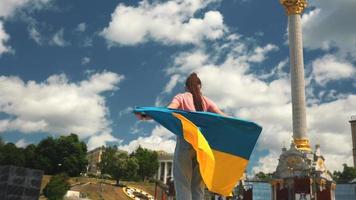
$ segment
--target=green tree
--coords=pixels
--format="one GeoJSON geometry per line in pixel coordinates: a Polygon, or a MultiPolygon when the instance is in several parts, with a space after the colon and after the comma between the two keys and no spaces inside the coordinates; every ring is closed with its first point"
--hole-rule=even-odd
{"type": "Polygon", "coordinates": [[[0,165],[12,165],[22,167],[26,166],[25,165],[25,160],[24,149],[16,147],[16,145],[12,143],[7,143],[1,147],[1,150],[0,165]]]}
{"type": "Polygon", "coordinates": [[[0,137],[0,165],[13,165],[23,167],[34,168],[34,165],[36,156],[34,152],[36,147],[36,146],[32,144],[27,146],[25,149],[21,148],[19,148],[15,145],[13,143],[9,143],[5,144],[0,137]]]}
{"type": "Polygon", "coordinates": [[[84,171],[86,167],[88,162],[86,156],[87,151],[86,144],[83,142],[79,141],[78,136],[74,134],[70,134],[69,136],[62,136],[56,139],[49,137],[41,141],[36,148],[35,153],[37,155],[36,162],[36,168],[43,169],[48,174],[56,174],[60,173],[65,172],[70,176],[77,176],[84,171]]]}
{"type": "Polygon", "coordinates": [[[85,171],[86,167],[88,163],[87,158],[87,148],[85,143],[80,141],[79,140],[78,136],[74,134],[72,134],[68,136],[62,136],[58,139],[57,143],[58,147],[57,148],[60,153],[60,161],[61,165],[59,171],[63,171],[67,173],[68,175],[73,176],[78,176],[81,172],[85,171]]]}
{"type": "Polygon", "coordinates": [[[37,155],[36,161],[35,168],[44,170],[46,174],[55,174],[57,171],[55,167],[60,163],[60,159],[57,153],[56,148],[57,145],[55,139],[51,137],[48,137],[48,138],[41,140],[39,144],[37,146],[35,150],[35,154],[37,155]]]}
{"type": "Polygon", "coordinates": [[[0,136],[0,148],[5,145],[5,144],[2,138],[0,136]]]}
{"type": "Polygon", "coordinates": [[[0,136],[0,164],[2,162],[3,158],[2,148],[5,144],[2,138],[0,136]]]}
{"type": "Polygon", "coordinates": [[[30,168],[37,168],[36,165],[37,156],[36,155],[36,145],[32,144],[28,145],[24,150],[25,158],[25,167],[30,168]]]}
{"type": "Polygon", "coordinates": [[[68,182],[68,178],[66,174],[59,174],[52,177],[49,182],[46,186],[43,191],[44,196],[50,200],[62,200],[67,191],[70,189],[70,186],[68,182]]]}
{"type": "Polygon", "coordinates": [[[108,174],[112,176],[116,181],[116,184],[119,185],[121,179],[125,179],[130,180],[137,176],[138,163],[137,159],[133,157],[129,157],[129,155],[125,152],[118,151],[116,146],[112,147],[106,147],[103,153],[101,162],[99,164],[100,169],[102,174],[108,174]]]}
{"type": "Polygon", "coordinates": [[[341,173],[340,171],[334,171],[332,175],[333,180],[337,182],[339,182],[339,180],[341,173]]]}
{"type": "Polygon", "coordinates": [[[260,172],[256,174],[255,173],[255,178],[260,181],[270,181],[272,178],[272,173],[269,173],[265,174],[264,172],[260,172]]]}
{"type": "Polygon", "coordinates": [[[88,162],[86,157],[87,151],[86,143],[79,141],[78,135],[72,134],[66,136],[62,136],[56,139],[49,137],[41,141],[37,146],[32,144],[27,146],[25,149],[16,147],[13,143],[4,144],[4,143],[0,137],[0,165],[12,165],[40,169],[44,170],[46,174],[56,174],[64,172],[71,176],[78,176],[81,172],[85,171],[88,162]]]}
{"type": "Polygon", "coordinates": [[[146,180],[146,178],[150,178],[154,176],[154,175],[157,171],[159,166],[158,158],[158,154],[156,151],[152,151],[141,147],[140,145],[131,155],[131,157],[133,157],[137,159],[139,167],[137,173],[140,179],[142,180],[146,180]]]}
{"type": "Polygon", "coordinates": [[[341,183],[345,183],[349,182],[354,179],[356,178],[356,168],[354,167],[350,167],[346,165],[348,164],[343,164],[343,171],[341,172],[336,171],[333,173],[333,177],[335,181],[341,183]]]}

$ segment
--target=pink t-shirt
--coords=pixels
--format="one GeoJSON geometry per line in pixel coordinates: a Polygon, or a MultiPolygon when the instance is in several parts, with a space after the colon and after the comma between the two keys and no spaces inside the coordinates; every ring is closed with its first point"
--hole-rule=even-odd
{"type": "MultiPolygon", "coordinates": [[[[196,111],[194,104],[193,97],[191,93],[187,92],[183,93],[178,94],[173,98],[172,103],[175,103],[179,105],[178,109],[189,111],[196,111]]],[[[215,103],[208,98],[204,96],[203,97],[203,110],[206,111],[211,112],[215,112],[216,109],[217,111],[217,107],[215,103]]]]}

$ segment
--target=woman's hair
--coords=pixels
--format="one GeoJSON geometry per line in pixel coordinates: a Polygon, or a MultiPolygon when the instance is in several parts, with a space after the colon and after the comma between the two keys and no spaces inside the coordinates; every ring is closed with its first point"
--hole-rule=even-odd
{"type": "Polygon", "coordinates": [[[194,104],[196,111],[203,111],[203,103],[201,91],[201,81],[199,78],[196,73],[191,73],[187,79],[185,85],[187,90],[192,94],[193,98],[194,104]]]}

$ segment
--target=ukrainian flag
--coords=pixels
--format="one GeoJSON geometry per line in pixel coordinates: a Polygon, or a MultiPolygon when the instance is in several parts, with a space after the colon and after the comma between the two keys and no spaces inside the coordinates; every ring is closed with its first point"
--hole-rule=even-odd
{"type": "Polygon", "coordinates": [[[136,107],[133,112],[144,114],[151,117],[163,126],[178,136],[182,137],[193,146],[196,152],[201,174],[205,184],[210,191],[226,196],[230,195],[233,189],[243,175],[254,147],[263,128],[252,122],[236,118],[222,116],[214,113],[204,112],[191,112],[180,110],[156,107],[136,107]]]}

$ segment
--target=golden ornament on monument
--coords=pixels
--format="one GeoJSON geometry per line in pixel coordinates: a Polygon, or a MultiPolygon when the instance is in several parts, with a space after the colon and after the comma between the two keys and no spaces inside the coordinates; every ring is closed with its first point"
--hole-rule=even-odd
{"type": "Polygon", "coordinates": [[[291,15],[302,14],[304,10],[308,5],[307,1],[305,0],[280,0],[280,3],[284,6],[286,10],[288,15],[291,15]]]}

